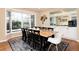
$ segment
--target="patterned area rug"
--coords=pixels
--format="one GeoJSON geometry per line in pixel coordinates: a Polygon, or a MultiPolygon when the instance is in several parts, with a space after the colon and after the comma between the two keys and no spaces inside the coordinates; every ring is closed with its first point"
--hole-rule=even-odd
{"type": "Polygon", "coordinates": [[[36,50],[32,48],[27,44],[20,38],[11,40],[8,41],[13,51],[36,51],[36,50]]]}

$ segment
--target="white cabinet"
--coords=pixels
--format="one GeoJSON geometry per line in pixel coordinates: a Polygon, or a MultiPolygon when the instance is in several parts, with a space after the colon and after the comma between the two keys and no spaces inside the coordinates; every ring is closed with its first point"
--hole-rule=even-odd
{"type": "Polygon", "coordinates": [[[77,40],[77,28],[75,27],[69,27],[63,26],[59,26],[55,28],[54,31],[58,32],[63,35],[61,36],[64,38],[65,38],[73,40],[77,40]]]}

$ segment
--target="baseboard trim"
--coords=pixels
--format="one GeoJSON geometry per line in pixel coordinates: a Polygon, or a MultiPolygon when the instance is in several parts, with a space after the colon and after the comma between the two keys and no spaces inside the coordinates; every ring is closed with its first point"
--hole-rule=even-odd
{"type": "Polygon", "coordinates": [[[7,40],[0,40],[0,44],[2,42],[5,42],[9,40],[10,39],[5,39],[7,40]]]}
{"type": "MultiPolygon", "coordinates": [[[[7,42],[7,41],[18,37],[12,37],[12,38],[1,40],[0,39],[0,43],[3,42],[7,42]]],[[[17,36],[20,37],[22,36],[17,36]]]]}

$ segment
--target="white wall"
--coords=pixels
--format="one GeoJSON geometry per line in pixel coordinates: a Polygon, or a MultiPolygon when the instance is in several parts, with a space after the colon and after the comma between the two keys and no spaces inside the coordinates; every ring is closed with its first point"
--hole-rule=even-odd
{"type": "Polygon", "coordinates": [[[45,26],[48,27],[50,26],[50,22],[49,15],[49,11],[44,11],[46,12],[41,12],[40,15],[40,19],[39,17],[40,22],[40,26],[45,27],[45,26]],[[42,15],[46,15],[47,19],[45,21],[43,25],[41,19],[40,21],[41,16],[44,16],[42,15]]]}

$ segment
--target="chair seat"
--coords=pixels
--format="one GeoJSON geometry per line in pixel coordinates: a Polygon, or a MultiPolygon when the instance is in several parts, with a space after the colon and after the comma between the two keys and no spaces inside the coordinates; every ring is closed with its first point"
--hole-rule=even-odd
{"type": "Polygon", "coordinates": [[[59,44],[61,42],[61,38],[50,38],[52,37],[48,38],[48,42],[55,44],[59,44]]]}

